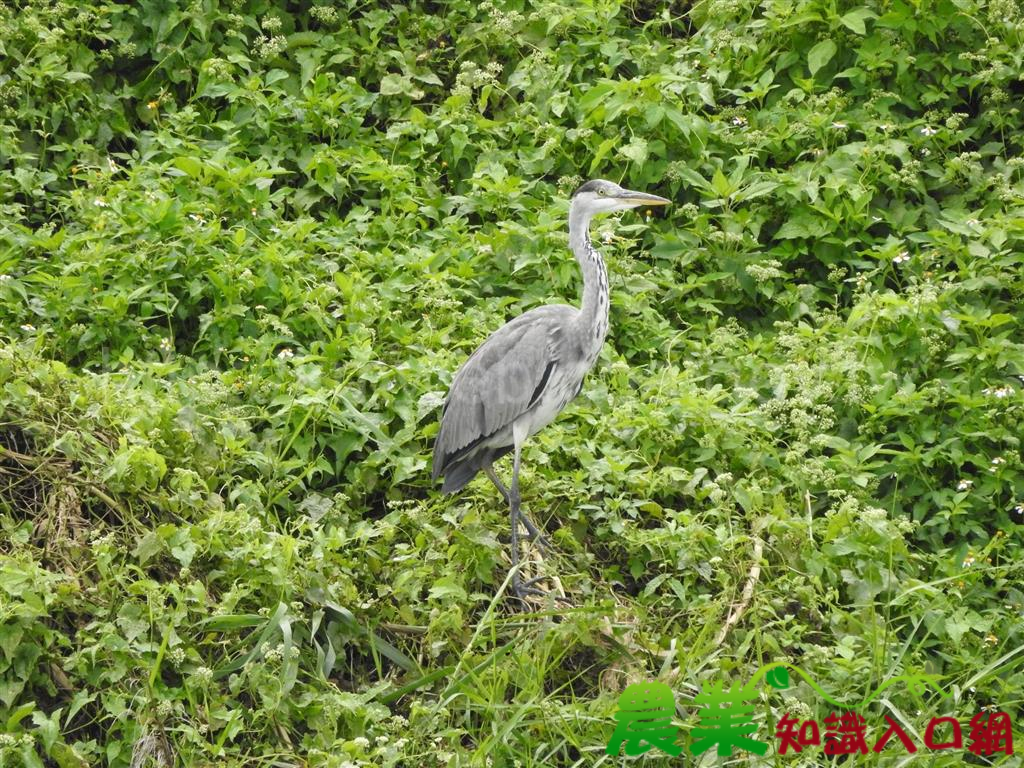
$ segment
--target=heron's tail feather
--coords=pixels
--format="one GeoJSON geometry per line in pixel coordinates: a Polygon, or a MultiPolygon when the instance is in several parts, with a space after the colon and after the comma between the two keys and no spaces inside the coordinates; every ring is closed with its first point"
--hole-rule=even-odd
{"type": "Polygon", "coordinates": [[[453,493],[459,491],[472,480],[479,471],[512,451],[513,446],[491,447],[471,452],[450,462],[441,468],[439,474],[443,474],[445,479],[442,488],[442,493],[453,493]]]}
{"type": "Polygon", "coordinates": [[[475,462],[465,462],[457,463],[446,468],[444,475],[444,481],[441,489],[443,493],[449,494],[459,491],[473,479],[481,467],[475,466],[475,462]]]}

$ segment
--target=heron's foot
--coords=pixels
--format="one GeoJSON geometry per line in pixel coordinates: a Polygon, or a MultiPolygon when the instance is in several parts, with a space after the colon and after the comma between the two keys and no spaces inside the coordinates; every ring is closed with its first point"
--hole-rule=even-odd
{"type": "Polygon", "coordinates": [[[525,582],[517,577],[512,580],[511,587],[511,593],[516,597],[520,599],[532,596],[542,597],[548,594],[542,590],[532,586],[535,580],[531,579],[525,582]]]}
{"type": "Polygon", "coordinates": [[[549,538],[541,532],[539,528],[532,522],[528,516],[520,512],[519,517],[526,528],[528,532],[528,537],[531,542],[539,544],[543,549],[548,549],[552,546],[549,538]]]}
{"type": "Polygon", "coordinates": [[[567,604],[571,604],[571,600],[563,595],[558,594],[538,588],[535,585],[550,578],[546,576],[535,577],[524,581],[517,576],[513,577],[511,584],[511,592],[518,599],[523,600],[527,597],[546,597],[551,596],[555,601],[559,601],[567,604]]]}

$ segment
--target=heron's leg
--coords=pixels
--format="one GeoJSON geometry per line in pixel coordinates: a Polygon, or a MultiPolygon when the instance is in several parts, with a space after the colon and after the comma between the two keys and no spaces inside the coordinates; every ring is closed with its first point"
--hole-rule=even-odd
{"type": "Polygon", "coordinates": [[[484,467],[485,472],[501,494],[506,503],[510,503],[510,495],[508,490],[501,481],[491,464],[489,464],[484,467]]]}
{"type": "Polygon", "coordinates": [[[518,525],[521,518],[519,484],[519,474],[522,442],[526,434],[520,435],[514,427],[514,455],[512,484],[509,493],[511,532],[511,562],[512,574],[511,583],[512,591],[517,597],[522,598],[530,594],[543,595],[541,591],[530,586],[524,586],[518,570],[519,557],[518,525]]]}
{"type": "MultiPolygon", "coordinates": [[[[519,516],[528,531],[530,540],[538,542],[545,545],[548,543],[547,538],[542,534],[537,526],[531,521],[529,517],[520,511],[519,516]]],[[[492,465],[490,463],[484,468],[487,475],[499,491],[506,503],[510,503],[510,492],[501,481],[492,465]]]]}

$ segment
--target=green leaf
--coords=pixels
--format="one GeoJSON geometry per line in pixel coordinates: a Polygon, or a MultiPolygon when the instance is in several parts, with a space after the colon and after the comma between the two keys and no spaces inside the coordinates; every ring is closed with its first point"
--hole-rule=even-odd
{"type": "Polygon", "coordinates": [[[840,22],[849,29],[860,35],[866,34],[865,21],[870,18],[876,18],[877,16],[874,12],[867,8],[858,8],[850,11],[845,14],[840,18],[840,22]]]}
{"type": "Polygon", "coordinates": [[[225,676],[244,667],[246,663],[259,657],[262,652],[261,648],[280,628],[282,620],[287,616],[288,606],[283,603],[279,603],[273,615],[264,620],[264,627],[246,654],[238,657],[233,661],[219,667],[215,671],[215,675],[220,678],[225,676]]]}
{"type": "Polygon", "coordinates": [[[947,636],[955,643],[959,643],[965,633],[971,629],[971,623],[966,616],[965,611],[960,610],[952,615],[946,617],[944,626],[947,636]]]}
{"type": "Polygon", "coordinates": [[[603,81],[589,89],[579,100],[578,105],[583,114],[587,115],[594,110],[614,91],[615,85],[612,81],[603,81]]]}
{"type": "Polygon", "coordinates": [[[798,216],[786,221],[774,236],[779,239],[812,238],[822,237],[830,232],[832,228],[829,223],[820,218],[812,217],[805,215],[798,216]]]}
{"type": "Polygon", "coordinates": [[[443,81],[435,73],[428,70],[423,72],[417,73],[413,75],[415,79],[430,85],[443,86],[443,81]]]}
{"type": "Polygon", "coordinates": [[[70,746],[63,742],[57,742],[50,751],[50,755],[57,764],[59,768],[88,768],[88,762],[70,746]]]}
{"type": "Polygon", "coordinates": [[[450,577],[442,577],[435,582],[429,591],[429,598],[447,600],[445,599],[465,600],[467,596],[465,590],[460,584],[450,577]]]}
{"type": "Polygon", "coordinates": [[[380,699],[381,703],[386,705],[398,700],[403,696],[438,680],[449,676],[458,668],[454,665],[450,665],[439,669],[421,676],[406,684],[396,688],[388,693],[380,699]]]}
{"type": "Polygon", "coordinates": [[[705,81],[699,81],[696,85],[698,94],[704,103],[709,106],[715,106],[716,104],[713,91],[711,84],[705,81]]]}
{"type": "Polygon", "coordinates": [[[199,626],[208,631],[228,631],[243,628],[249,628],[263,624],[266,620],[266,618],[257,614],[235,614],[233,615],[225,615],[210,617],[199,622],[199,626]]]}
{"type": "Polygon", "coordinates": [[[163,539],[155,530],[151,530],[138,539],[135,547],[132,551],[132,555],[138,559],[140,565],[143,565],[153,557],[163,551],[165,545],[163,539]]]}
{"type": "Polygon", "coordinates": [[[837,51],[837,45],[830,39],[819,42],[808,53],[807,59],[809,70],[812,76],[814,75],[833,58],[837,51]]]}
{"type": "Polygon", "coordinates": [[[9,733],[14,732],[22,719],[23,719],[35,710],[36,706],[34,701],[24,704],[14,709],[9,716],[6,722],[6,727],[5,732],[9,733]]]}
{"type": "Polygon", "coordinates": [[[332,601],[323,599],[322,592],[318,589],[312,589],[307,594],[307,598],[314,602],[321,604],[327,609],[334,619],[339,620],[351,631],[355,631],[364,636],[369,640],[374,651],[384,656],[400,667],[410,672],[419,672],[419,666],[411,659],[396,648],[386,640],[360,624],[350,610],[332,601]]]}
{"type": "Polygon", "coordinates": [[[388,74],[381,79],[380,86],[380,91],[381,95],[401,95],[410,93],[413,89],[411,79],[403,75],[397,74],[388,74]]]}
{"type": "Polygon", "coordinates": [[[286,613],[279,619],[279,626],[282,636],[282,647],[283,661],[282,676],[282,693],[288,693],[294,686],[297,679],[299,660],[299,651],[294,645],[290,619],[286,613]]]}
{"type": "Polygon", "coordinates": [[[727,198],[733,190],[732,185],[721,169],[716,169],[711,181],[711,187],[716,194],[722,198],[727,198]]]}
{"type": "Polygon", "coordinates": [[[38,755],[33,743],[22,744],[21,755],[23,768],[45,768],[44,764],[38,755]]]}
{"type": "Polygon", "coordinates": [[[203,167],[201,162],[194,157],[188,156],[179,156],[174,159],[172,165],[193,178],[197,178],[202,175],[203,167]]]}
{"type": "Polygon", "coordinates": [[[594,153],[589,169],[589,175],[593,175],[599,166],[601,161],[605,156],[619,140],[613,137],[604,140],[594,153]]]}
{"type": "Polygon", "coordinates": [[[280,69],[271,69],[264,77],[264,82],[266,86],[269,86],[286,79],[290,76],[287,71],[280,69]]]}
{"type": "Polygon", "coordinates": [[[648,146],[648,142],[636,136],[632,141],[623,146],[619,147],[618,152],[636,164],[641,165],[646,161],[649,155],[648,146]]]}

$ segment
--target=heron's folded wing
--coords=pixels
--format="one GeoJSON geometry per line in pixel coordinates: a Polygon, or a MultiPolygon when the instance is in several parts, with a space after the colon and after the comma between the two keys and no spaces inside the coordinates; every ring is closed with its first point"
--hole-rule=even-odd
{"type": "Polygon", "coordinates": [[[444,408],[441,427],[435,446],[433,474],[437,477],[452,458],[509,425],[530,408],[542,394],[558,361],[555,351],[557,347],[553,335],[557,333],[557,324],[550,323],[545,315],[541,315],[532,322],[518,322],[529,319],[524,316],[506,325],[490,337],[467,361],[456,375],[444,408]]]}

